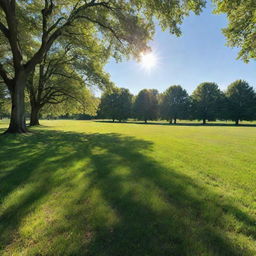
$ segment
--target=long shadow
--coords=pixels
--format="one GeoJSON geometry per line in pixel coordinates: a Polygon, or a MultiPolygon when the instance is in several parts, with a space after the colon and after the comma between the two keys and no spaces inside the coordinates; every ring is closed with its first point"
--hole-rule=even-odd
{"type": "MultiPolygon", "coordinates": [[[[22,188],[29,186],[28,190],[13,203],[7,204],[0,212],[0,241],[3,252],[9,244],[13,244],[17,238],[12,235],[17,233],[22,222],[51,197],[57,188],[62,187],[68,192],[75,188],[72,177],[77,174],[71,169],[79,162],[79,170],[83,174],[78,180],[87,180],[77,196],[71,199],[63,205],[63,215],[54,223],[57,231],[48,231],[46,222],[42,236],[46,239],[51,238],[48,242],[49,249],[44,244],[44,253],[32,248],[35,255],[95,255],[99,256],[140,255],[183,255],[255,255],[255,251],[238,243],[236,239],[240,236],[256,239],[255,219],[236,206],[229,199],[209,190],[206,186],[170,168],[166,168],[160,163],[149,157],[147,153],[153,150],[151,142],[117,134],[82,134],[70,132],[48,131],[42,131],[26,136],[18,136],[10,135],[0,139],[1,148],[0,155],[1,164],[0,177],[0,202],[6,205],[6,201],[12,200],[12,196],[22,188]],[[62,234],[68,243],[63,245],[63,252],[58,251],[60,241],[53,238],[62,234]],[[101,195],[102,205],[93,200],[95,191],[101,195]],[[88,234],[81,239],[74,241],[74,233],[78,238],[81,232],[88,234]],[[230,219],[239,224],[239,230],[235,230],[230,219]],[[108,208],[101,214],[97,214],[103,206],[108,208]],[[65,168],[65,173],[58,174],[59,168],[65,168]],[[66,226],[61,226],[63,221],[67,222],[66,226]],[[57,248],[56,251],[50,251],[50,248],[57,248]],[[88,162],[83,162],[86,158],[88,162]]],[[[64,198],[66,194],[61,194],[60,200],[64,198]]],[[[34,244],[40,244],[39,240],[34,244]]],[[[32,245],[23,244],[28,247],[32,245]]]]}
{"type": "Polygon", "coordinates": [[[105,123],[119,124],[122,123],[130,124],[147,125],[152,125],[177,126],[192,126],[211,127],[216,127],[214,126],[221,127],[256,127],[256,124],[239,124],[239,125],[227,123],[208,123],[204,124],[200,123],[185,123],[179,122],[175,124],[174,123],[170,124],[166,122],[160,122],[162,121],[156,122],[149,122],[145,123],[145,122],[134,121],[118,122],[114,122],[105,120],[94,120],[94,122],[105,123]]]}

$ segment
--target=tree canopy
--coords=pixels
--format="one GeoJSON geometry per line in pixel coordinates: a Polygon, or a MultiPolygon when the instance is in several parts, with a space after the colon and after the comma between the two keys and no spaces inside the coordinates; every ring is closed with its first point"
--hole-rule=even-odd
{"type": "Polygon", "coordinates": [[[256,59],[256,0],[245,0],[241,1],[233,0],[212,0],[217,4],[216,13],[223,13],[227,15],[228,22],[228,26],[222,30],[227,39],[227,44],[232,47],[237,47],[241,48],[238,57],[242,59],[247,62],[251,59],[256,59]]]}
{"type": "Polygon", "coordinates": [[[203,120],[204,125],[205,124],[207,119],[208,120],[214,120],[218,117],[218,113],[220,113],[220,109],[223,99],[223,95],[221,91],[219,89],[217,83],[206,82],[201,84],[196,88],[192,94],[193,107],[194,113],[194,117],[200,120],[203,120]]]}
{"type": "Polygon", "coordinates": [[[148,120],[157,120],[159,113],[159,95],[157,90],[155,89],[144,89],[139,92],[139,93],[136,98],[134,104],[134,117],[138,119],[139,120],[144,120],[146,124],[148,120]]]}
{"type": "Polygon", "coordinates": [[[100,118],[109,118],[113,120],[113,123],[116,119],[120,122],[126,120],[131,116],[132,100],[132,96],[129,91],[128,89],[122,88],[114,88],[110,91],[107,91],[102,95],[100,104],[98,114],[100,118]]]}
{"type": "Polygon", "coordinates": [[[256,95],[252,87],[245,81],[241,80],[237,80],[228,86],[226,93],[227,103],[228,109],[227,114],[228,112],[228,118],[236,122],[236,124],[243,120],[253,120],[256,116],[255,117],[256,109],[256,95]]]}
{"type": "Polygon", "coordinates": [[[189,102],[189,96],[185,89],[184,89],[179,85],[173,85],[168,88],[163,94],[162,98],[161,111],[162,117],[171,122],[172,122],[172,119],[176,124],[176,120],[179,119],[185,118],[188,112],[189,102]]]}
{"type": "Polygon", "coordinates": [[[75,118],[87,116],[96,116],[97,108],[98,110],[99,99],[95,97],[91,91],[87,88],[83,87],[78,89],[80,90],[76,93],[75,93],[74,97],[69,97],[63,96],[65,100],[61,101],[62,97],[60,97],[60,103],[56,104],[46,104],[42,109],[39,114],[44,118],[56,118],[64,116],[69,117],[75,118]]]}

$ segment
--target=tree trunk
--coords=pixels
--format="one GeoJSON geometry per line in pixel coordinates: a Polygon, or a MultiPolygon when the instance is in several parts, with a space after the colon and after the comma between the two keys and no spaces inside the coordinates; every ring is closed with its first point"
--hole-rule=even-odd
{"type": "Polygon", "coordinates": [[[147,124],[147,120],[146,119],[144,120],[145,124],[147,124]]]}
{"type": "Polygon", "coordinates": [[[30,126],[33,126],[40,125],[39,120],[39,116],[40,108],[36,106],[31,105],[31,109],[30,122],[30,126]]]}
{"type": "Polygon", "coordinates": [[[177,122],[176,118],[174,118],[174,124],[178,123],[177,122]]]}
{"type": "Polygon", "coordinates": [[[112,122],[115,122],[115,118],[112,118],[112,122]]]}
{"type": "Polygon", "coordinates": [[[13,86],[11,90],[11,99],[12,105],[10,122],[9,127],[6,132],[7,133],[24,133],[28,132],[26,125],[25,118],[24,97],[24,93],[26,82],[27,77],[25,72],[24,71],[20,71],[16,77],[13,82],[13,86]]]}
{"type": "Polygon", "coordinates": [[[172,119],[170,119],[169,124],[172,124],[172,119]]]}
{"type": "Polygon", "coordinates": [[[239,125],[239,120],[238,118],[235,122],[236,125],[239,125]]]}
{"type": "Polygon", "coordinates": [[[206,124],[206,119],[204,117],[203,122],[203,124],[206,124]]]}

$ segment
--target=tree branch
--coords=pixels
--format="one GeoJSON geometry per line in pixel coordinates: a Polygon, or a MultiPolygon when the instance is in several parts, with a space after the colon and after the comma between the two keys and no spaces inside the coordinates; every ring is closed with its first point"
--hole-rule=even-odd
{"type": "Polygon", "coordinates": [[[8,40],[9,37],[9,31],[7,27],[6,29],[6,27],[1,21],[0,23],[0,31],[2,31],[2,32],[8,40]]]}
{"type": "Polygon", "coordinates": [[[99,2],[99,3],[94,0],[92,0],[88,3],[86,3],[81,6],[77,8],[78,5],[80,1],[78,1],[74,8],[71,12],[67,20],[64,24],[59,27],[58,26],[58,25],[62,19],[63,18],[59,18],[48,30],[46,29],[47,25],[47,18],[50,12],[50,14],[51,14],[53,7],[52,0],[51,0],[51,4],[49,6],[48,0],[45,0],[45,10],[44,8],[42,12],[43,20],[43,30],[42,41],[41,45],[39,49],[34,55],[25,65],[25,67],[28,72],[33,69],[33,68],[36,64],[40,63],[43,56],[51,47],[55,40],[62,34],[66,27],[71,25],[73,21],[79,18],[83,18],[87,18],[86,19],[110,30],[115,36],[118,40],[118,37],[114,31],[114,30],[110,28],[110,27],[103,24],[88,17],[79,15],[79,13],[83,11],[88,8],[98,6],[102,6],[111,10],[113,10],[114,9],[109,6],[109,2],[99,2]],[[50,35],[50,32],[55,29],[56,27],[57,29],[50,35]]]}
{"type": "Polygon", "coordinates": [[[9,78],[6,71],[1,63],[0,64],[0,75],[10,91],[11,87],[11,85],[12,79],[9,78]]]}
{"type": "Polygon", "coordinates": [[[101,22],[88,17],[83,15],[79,15],[81,16],[77,16],[77,18],[83,18],[89,20],[91,22],[95,23],[104,28],[110,31],[121,44],[122,44],[122,41],[121,40],[114,30],[114,29],[109,26],[104,24],[101,22]]]}
{"type": "MultiPolygon", "coordinates": [[[[17,28],[16,9],[16,2],[15,0],[5,1],[1,0],[0,5],[2,9],[5,14],[8,27],[8,36],[7,38],[10,44],[11,49],[13,57],[13,61],[14,69],[17,71],[21,67],[22,63],[22,57],[21,50],[19,45],[18,32],[17,28]]],[[[7,31],[2,27],[1,31],[5,31],[4,32],[6,36],[7,31]]]]}

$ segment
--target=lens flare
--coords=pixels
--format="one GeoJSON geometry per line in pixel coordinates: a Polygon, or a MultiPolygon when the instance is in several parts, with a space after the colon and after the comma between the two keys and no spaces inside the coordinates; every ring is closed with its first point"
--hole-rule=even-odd
{"type": "Polygon", "coordinates": [[[147,52],[149,53],[141,53],[141,55],[140,62],[142,67],[147,70],[150,70],[155,67],[157,63],[157,59],[156,55],[152,52],[147,52]]]}

